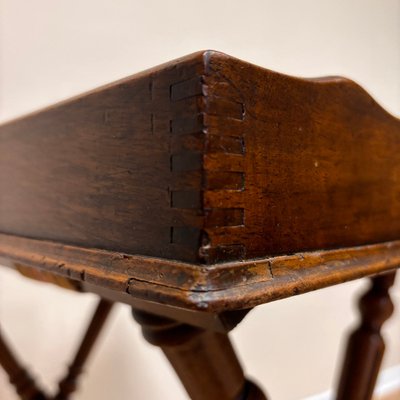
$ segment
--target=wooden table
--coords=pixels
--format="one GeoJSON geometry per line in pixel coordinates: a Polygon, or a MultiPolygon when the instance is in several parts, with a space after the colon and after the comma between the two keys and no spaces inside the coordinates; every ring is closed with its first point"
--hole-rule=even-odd
{"type": "Polygon", "coordinates": [[[370,400],[385,347],[379,329],[394,310],[388,293],[400,261],[400,121],[388,114],[359,86],[345,78],[300,79],[276,73],[211,50],[192,54],[0,126],[0,261],[26,275],[77,290],[99,294],[101,300],[77,354],[56,396],[45,395],[12,353],[4,338],[0,338],[0,360],[22,399],[67,399],[76,387],[76,381],[114,301],[130,304],[147,340],[162,348],[193,400],[266,399],[259,388],[245,378],[227,335],[254,306],[370,275],[372,286],[360,301],[361,325],[350,338],[337,395],[337,400],[370,400]]]}

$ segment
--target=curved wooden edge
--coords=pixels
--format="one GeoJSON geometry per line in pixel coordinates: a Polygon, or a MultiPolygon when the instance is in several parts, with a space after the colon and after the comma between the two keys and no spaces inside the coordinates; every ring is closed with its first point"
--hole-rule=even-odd
{"type": "Polygon", "coordinates": [[[145,69],[103,85],[98,86],[67,98],[21,115],[0,121],[0,126],[4,126],[15,122],[73,102],[82,98],[88,95],[98,93],[116,85],[122,84],[134,79],[139,79],[149,75],[160,70],[176,66],[179,62],[187,62],[202,58],[206,73],[215,72],[219,72],[212,64],[212,59],[217,59],[227,62],[231,61],[238,62],[244,65],[250,66],[266,73],[287,78],[291,80],[302,81],[309,84],[324,85],[340,85],[359,94],[371,105],[378,107],[384,114],[400,122],[399,116],[393,114],[384,107],[362,86],[353,79],[338,75],[306,77],[278,72],[230,55],[223,52],[211,49],[204,49],[159,64],[155,66],[145,69]]]}
{"type": "Polygon", "coordinates": [[[322,249],[341,248],[397,240],[399,229],[398,140],[400,120],[393,118],[353,81],[337,77],[307,79],[281,74],[212,50],[195,53],[124,79],[0,126],[0,147],[7,149],[0,161],[1,210],[0,231],[24,236],[136,254],[208,264],[322,249]],[[316,208],[320,209],[320,218],[314,218],[316,208]]]}
{"type": "MultiPolygon", "coordinates": [[[[396,175],[398,161],[395,153],[375,158],[375,162],[368,162],[381,144],[389,149],[395,148],[400,130],[400,121],[375,101],[368,92],[353,80],[342,77],[304,78],[278,73],[221,53],[209,51],[206,57],[206,73],[204,78],[205,96],[211,107],[214,98],[221,98],[242,106],[242,117],[229,115],[225,118],[219,115],[219,122],[211,115],[217,111],[205,112],[205,123],[208,135],[236,133],[243,141],[246,155],[231,170],[242,173],[242,192],[221,193],[210,190],[204,190],[204,204],[211,209],[215,207],[223,208],[233,214],[232,209],[241,209],[243,217],[238,226],[206,227],[208,252],[212,263],[229,259],[214,255],[228,248],[236,259],[293,253],[298,251],[341,248],[398,240],[396,219],[388,215],[398,209],[389,192],[398,192],[398,184],[390,178],[396,175]],[[320,218],[313,218],[316,205],[322,208],[320,218]],[[379,197],[383,192],[385,199],[376,201],[370,199],[379,197]],[[387,178],[387,185],[378,187],[387,178]],[[388,220],[383,222],[382,215],[388,216],[388,220]],[[258,206],[257,199],[262,199],[258,206]]],[[[206,155],[205,167],[216,170],[226,168],[221,156],[213,158],[206,155]]]]}
{"type": "Polygon", "coordinates": [[[400,264],[400,241],[396,241],[344,249],[302,253],[243,262],[224,263],[201,267],[195,265],[161,259],[117,253],[103,250],[82,248],[55,243],[0,234],[0,262],[12,267],[21,264],[67,277],[70,279],[128,294],[136,298],[182,308],[217,313],[230,310],[247,309],[265,303],[367,276],[381,273],[398,268],[400,264]]]}
{"type": "Polygon", "coordinates": [[[339,90],[351,91],[358,99],[362,99],[364,104],[368,104],[368,107],[374,108],[388,118],[396,121],[400,124],[400,115],[394,114],[388,111],[373,95],[354,79],[345,76],[337,75],[331,75],[308,77],[298,75],[288,74],[269,69],[259,65],[230,55],[216,50],[205,50],[193,53],[187,56],[188,60],[193,57],[202,55],[207,73],[213,72],[220,73],[223,71],[217,63],[213,63],[213,59],[224,62],[239,63],[243,66],[247,66],[262,71],[271,76],[279,76],[292,81],[302,82],[308,85],[313,84],[317,86],[332,86],[339,90]]]}

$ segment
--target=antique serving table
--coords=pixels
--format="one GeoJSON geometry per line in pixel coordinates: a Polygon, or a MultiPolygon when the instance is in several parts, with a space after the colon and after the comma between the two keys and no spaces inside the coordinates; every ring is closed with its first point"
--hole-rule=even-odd
{"type": "Polygon", "coordinates": [[[204,51],[184,57],[0,126],[0,262],[31,277],[100,296],[99,305],[75,358],[54,397],[42,392],[11,351],[4,337],[0,339],[0,361],[23,400],[67,399],[75,389],[76,381],[114,301],[130,304],[147,340],[162,348],[193,400],[266,399],[259,388],[245,378],[227,334],[254,306],[362,277],[372,277],[371,287],[359,302],[363,321],[350,338],[337,393],[337,400],[370,400],[385,347],[379,330],[393,309],[388,292],[400,262],[400,121],[388,114],[360,87],[345,78],[299,79],[272,72],[214,51],[204,51]]]}

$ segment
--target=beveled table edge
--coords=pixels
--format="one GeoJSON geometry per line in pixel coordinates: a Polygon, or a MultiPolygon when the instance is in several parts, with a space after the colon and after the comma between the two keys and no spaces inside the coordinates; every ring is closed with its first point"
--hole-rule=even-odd
{"type": "Polygon", "coordinates": [[[400,264],[400,240],[341,249],[306,252],[260,259],[215,264],[206,266],[137,255],[133,255],[98,249],[78,247],[49,241],[25,238],[6,234],[0,234],[0,263],[16,269],[21,265],[49,272],[66,277],[72,280],[128,294],[136,298],[186,309],[217,313],[232,310],[247,309],[265,303],[364,277],[396,269],[400,264]]]}

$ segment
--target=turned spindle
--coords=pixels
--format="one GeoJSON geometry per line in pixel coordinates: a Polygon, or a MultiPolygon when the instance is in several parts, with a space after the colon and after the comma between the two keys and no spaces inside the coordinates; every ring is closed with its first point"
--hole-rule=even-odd
{"type": "Polygon", "coordinates": [[[83,371],[84,365],[90,354],[111,310],[113,303],[102,299],[98,302],[98,305],[89,325],[74,359],[68,370],[68,372],[64,378],[59,382],[59,392],[55,395],[54,400],[68,400],[71,394],[76,391],[78,378],[79,378],[83,371]]]}
{"type": "Polygon", "coordinates": [[[37,386],[34,380],[26,369],[22,366],[13,353],[3,337],[0,330],[0,364],[7,374],[11,383],[22,400],[46,400],[46,396],[37,386]]]}
{"type": "Polygon", "coordinates": [[[161,348],[176,372],[192,400],[266,400],[265,396],[255,384],[245,379],[243,371],[227,334],[208,331],[166,318],[134,310],[133,315],[136,321],[141,325],[143,334],[148,342],[161,348]]]}
{"type": "Polygon", "coordinates": [[[381,332],[382,325],[391,316],[394,307],[389,294],[389,289],[393,285],[395,277],[395,272],[391,272],[371,278],[372,284],[368,291],[362,296],[359,302],[359,307],[361,315],[361,321],[359,327],[353,332],[349,338],[341,376],[338,389],[337,400],[371,400],[384,353],[385,345],[381,332]]]}

